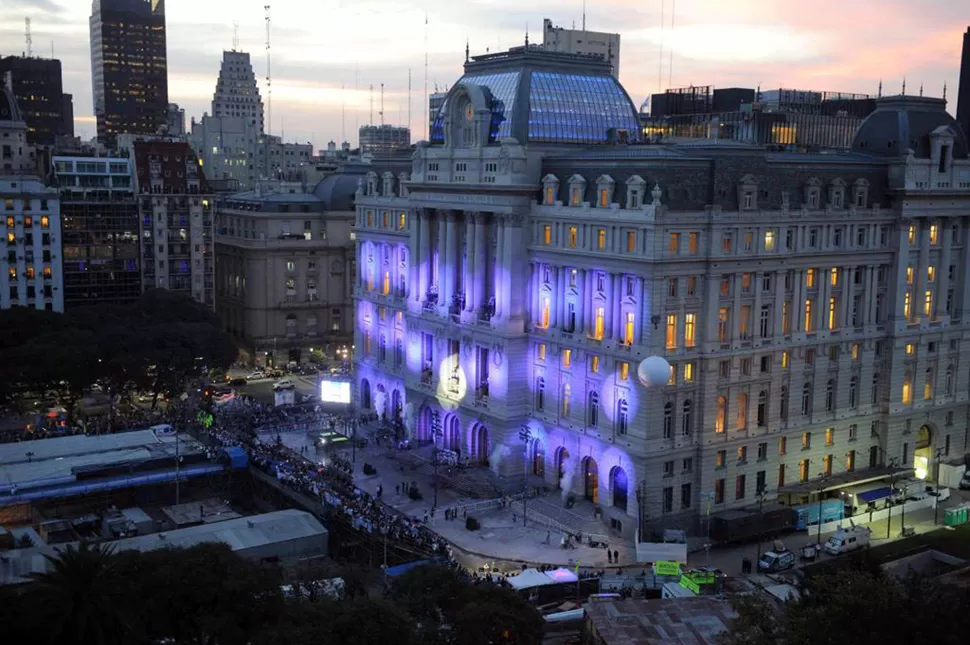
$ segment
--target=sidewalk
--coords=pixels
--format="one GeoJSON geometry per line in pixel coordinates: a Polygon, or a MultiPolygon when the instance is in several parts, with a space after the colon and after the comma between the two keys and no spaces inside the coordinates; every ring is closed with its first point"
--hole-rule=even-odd
{"type": "MultiPolygon", "coordinates": [[[[517,567],[524,563],[530,565],[543,564],[574,568],[578,562],[581,568],[611,568],[616,566],[608,562],[606,549],[580,545],[570,549],[560,549],[560,533],[530,521],[528,526],[522,527],[522,500],[511,503],[508,507],[472,513],[482,527],[477,531],[467,531],[460,509],[464,506],[481,505],[488,499],[472,499],[449,489],[440,489],[438,493],[438,507],[433,519],[431,514],[434,498],[432,484],[433,476],[427,467],[412,469],[406,452],[394,452],[395,458],[388,458],[386,448],[378,448],[374,442],[369,442],[366,448],[357,450],[354,471],[355,484],[361,489],[376,497],[379,485],[383,487],[381,501],[408,516],[422,521],[427,516],[428,524],[440,535],[464,553],[455,552],[456,557],[467,567],[474,569],[486,564],[510,563],[517,567]],[[415,481],[424,498],[418,500],[410,500],[399,486],[415,481]],[[445,508],[459,509],[457,519],[451,522],[444,519],[445,508]],[[365,462],[376,467],[377,475],[365,475],[362,468],[365,462]]],[[[303,432],[282,432],[281,439],[287,446],[297,451],[308,445],[307,459],[319,461],[325,458],[325,452],[317,452],[312,439],[303,432]]],[[[619,553],[620,566],[636,567],[634,544],[618,539],[609,543],[609,549],[619,553]]],[[[351,449],[341,449],[341,456],[349,460],[353,458],[351,449]]],[[[358,431],[362,437],[367,431],[358,431]]]]}

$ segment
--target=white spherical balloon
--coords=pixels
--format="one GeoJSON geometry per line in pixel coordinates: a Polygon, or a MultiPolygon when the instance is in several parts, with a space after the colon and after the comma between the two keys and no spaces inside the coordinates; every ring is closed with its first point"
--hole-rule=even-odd
{"type": "Polygon", "coordinates": [[[663,357],[657,356],[651,356],[642,361],[638,367],[637,373],[639,382],[646,387],[659,387],[667,384],[670,378],[670,365],[663,357]]]}

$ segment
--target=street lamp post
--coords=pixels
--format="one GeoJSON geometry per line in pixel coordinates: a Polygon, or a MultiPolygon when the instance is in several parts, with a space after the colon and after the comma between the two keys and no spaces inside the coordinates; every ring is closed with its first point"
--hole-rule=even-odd
{"type": "Polygon", "coordinates": [[[351,429],[352,439],[352,463],[355,467],[356,461],[356,452],[357,438],[356,440],[357,425],[355,420],[351,419],[349,423],[351,429]]]}
{"type": "Polygon", "coordinates": [[[765,487],[761,487],[756,494],[759,504],[759,527],[757,545],[757,554],[755,562],[757,563],[760,559],[762,541],[763,537],[763,505],[768,492],[765,487]]]}
{"type": "Polygon", "coordinates": [[[826,478],[826,474],[822,473],[819,475],[818,502],[817,533],[817,547],[820,547],[821,542],[822,520],[822,512],[823,500],[822,495],[824,491],[824,487],[823,484],[826,478]]]}
{"type": "Polygon", "coordinates": [[[939,475],[942,458],[944,452],[944,448],[940,447],[936,449],[935,459],[936,463],[935,486],[936,497],[934,507],[934,525],[938,525],[938,512],[940,500],[940,488],[939,481],[940,475],[939,475]]]}
{"type": "Polygon", "coordinates": [[[440,427],[440,419],[437,411],[432,411],[432,430],[433,442],[432,454],[433,476],[433,509],[437,509],[439,483],[438,474],[439,456],[438,454],[439,450],[438,446],[439,440],[443,433],[440,427]]]}
{"type": "Polygon", "coordinates": [[[523,527],[527,526],[527,505],[528,489],[527,485],[528,471],[528,457],[529,447],[532,437],[531,430],[528,425],[523,425],[519,433],[519,437],[523,442],[524,447],[523,470],[523,527]]]}
{"type": "Polygon", "coordinates": [[[889,460],[889,466],[891,470],[890,487],[890,492],[888,508],[887,525],[887,538],[889,540],[891,533],[892,494],[893,496],[895,482],[896,470],[898,466],[898,459],[894,457],[889,460]]]}

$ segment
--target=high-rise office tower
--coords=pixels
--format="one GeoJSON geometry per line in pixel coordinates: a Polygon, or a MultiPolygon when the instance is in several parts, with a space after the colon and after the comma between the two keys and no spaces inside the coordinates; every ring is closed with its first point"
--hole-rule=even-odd
{"type": "Polygon", "coordinates": [[[259,134],[264,133],[264,120],[263,105],[252,66],[249,53],[237,51],[225,51],[212,103],[212,115],[216,117],[237,117],[244,118],[247,124],[254,127],[259,134]]]}
{"type": "Polygon", "coordinates": [[[117,134],[156,134],[167,122],[168,103],[166,38],[164,0],[94,0],[90,20],[92,68],[94,106],[99,140],[112,148],[117,134]]]}
{"type": "Polygon", "coordinates": [[[965,136],[970,136],[970,27],[968,27],[963,39],[963,44],[961,60],[960,80],[959,84],[956,119],[962,127],[965,136]]]}
{"type": "Polygon", "coordinates": [[[27,127],[27,140],[31,145],[52,146],[58,135],[73,136],[73,110],[70,95],[65,95],[62,90],[62,68],[60,60],[21,56],[0,57],[0,79],[9,83],[11,90],[16,98],[27,127]],[[64,112],[69,112],[67,119],[64,112]]]}

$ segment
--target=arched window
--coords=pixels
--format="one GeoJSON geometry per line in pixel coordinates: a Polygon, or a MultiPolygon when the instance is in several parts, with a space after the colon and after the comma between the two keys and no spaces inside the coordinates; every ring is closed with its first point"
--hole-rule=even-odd
{"type": "Polygon", "coordinates": [[[561,407],[562,412],[561,416],[565,418],[569,418],[570,410],[571,386],[567,383],[562,386],[561,407]]]}
{"type": "Polygon", "coordinates": [[[667,401],[664,406],[663,437],[664,439],[668,439],[672,438],[674,422],[674,406],[673,402],[667,401]]]}
{"type": "Polygon", "coordinates": [[[692,432],[692,401],[689,399],[684,401],[682,408],[682,436],[689,436],[692,432]]]}
{"type": "Polygon", "coordinates": [[[715,405],[715,433],[723,433],[725,430],[726,416],[727,410],[726,397],[722,396],[718,396],[715,405]]]}
{"type": "Polygon", "coordinates": [[[780,394],[780,406],[779,411],[780,417],[783,421],[787,421],[788,417],[789,399],[789,392],[787,386],[782,386],[780,394]]]}
{"type": "Polygon", "coordinates": [[[589,393],[588,398],[588,425],[595,428],[598,424],[599,395],[594,391],[589,393]]]}
{"type": "Polygon", "coordinates": [[[828,413],[834,411],[835,405],[835,379],[830,379],[827,383],[826,388],[825,409],[828,413]]]}
{"type": "Polygon", "coordinates": [[[536,378],[535,395],[535,407],[537,411],[542,411],[544,408],[544,402],[545,382],[542,376],[536,378]]]}
{"type": "Polygon", "coordinates": [[[619,399],[617,403],[616,428],[617,434],[624,435],[627,433],[628,425],[628,405],[625,399],[619,399]]]}
{"type": "Polygon", "coordinates": [[[856,408],[858,404],[858,396],[857,392],[858,388],[858,377],[852,376],[849,383],[849,394],[848,392],[849,406],[851,408],[856,408]]]}
{"type": "Polygon", "coordinates": [[[812,408],[812,385],[810,382],[806,382],[803,387],[801,409],[801,413],[804,417],[810,415],[812,408]]]}
{"type": "Polygon", "coordinates": [[[757,424],[759,427],[763,427],[767,426],[767,392],[763,390],[759,392],[757,408],[757,424]]]}

